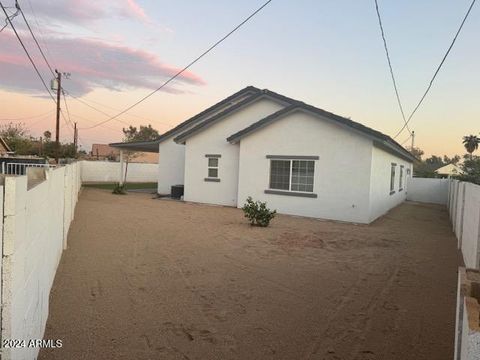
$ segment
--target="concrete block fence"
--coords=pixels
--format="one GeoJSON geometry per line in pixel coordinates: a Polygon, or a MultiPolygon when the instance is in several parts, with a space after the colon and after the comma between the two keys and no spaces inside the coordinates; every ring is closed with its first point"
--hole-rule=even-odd
{"type": "Polygon", "coordinates": [[[465,265],[468,268],[476,269],[480,268],[480,186],[471,183],[463,182],[456,180],[451,180],[448,187],[448,201],[447,205],[452,225],[452,229],[456,236],[458,241],[458,247],[462,253],[465,265]]]}
{"type": "Polygon", "coordinates": [[[454,360],[469,360],[480,359],[480,307],[479,303],[480,297],[480,274],[478,270],[466,269],[462,267],[459,269],[458,282],[456,317],[455,347],[454,360]]]}
{"type": "MultiPolygon", "coordinates": [[[[81,161],[82,182],[90,183],[107,182],[118,182],[120,175],[120,162],[98,161],[81,161]]],[[[157,182],[159,169],[158,164],[144,163],[129,163],[128,165],[127,182],[157,182]]]]}
{"type": "MultiPolygon", "coordinates": [[[[68,230],[73,219],[79,191],[81,186],[80,163],[73,164],[46,170],[43,179],[38,180],[38,174],[32,172],[32,176],[3,176],[0,180],[0,214],[2,219],[0,237],[2,251],[1,322],[1,341],[8,339],[42,339],[48,315],[49,295],[62,252],[66,248],[68,230]]],[[[39,349],[32,347],[13,349],[2,347],[0,356],[2,360],[17,359],[36,359],[39,349]]]]}
{"type": "Polygon", "coordinates": [[[469,360],[480,359],[480,283],[480,185],[454,180],[450,180],[448,185],[447,206],[452,226],[452,230],[456,235],[458,247],[461,251],[466,268],[460,267],[458,277],[455,346],[454,360],[469,360]]]}
{"type": "Polygon", "coordinates": [[[448,191],[449,181],[448,179],[426,178],[409,177],[407,180],[407,187],[408,191],[407,196],[407,200],[428,203],[433,203],[437,204],[446,205],[448,198],[448,191]]]}

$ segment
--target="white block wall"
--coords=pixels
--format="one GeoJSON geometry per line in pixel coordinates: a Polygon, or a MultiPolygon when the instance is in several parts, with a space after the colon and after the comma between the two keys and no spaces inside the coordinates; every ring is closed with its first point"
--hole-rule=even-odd
{"type": "MultiPolygon", "coordinates": [[[[2,276],[2,322],[1,335],[2,339],[42,339],[48,315],[49,294],[63,250],[66,246],[66,237],[74,212],[81,184],[79,163],[76,163],[48,171],[46,180],[27,191],[27,176],[9,176],[5,178],[4,191],[4,200],[0,202],[4,217],[2,233],[3,237],[2,276]]],[[[39,348],[29,348],[12,350],[3,348],[1,355],[2,360],[11,359],[36,359],[39,348]]]]}
{"type": "Polygon", "coordinates": [[[461,250],[466,268],[480,269],[480,186],[471,183],[461,182],[457,180],[451,180],[447,187],[448,191],[447,200],[448,198],[448,209],[450,214],[450,218],[452,222],[452,228],[458,240],[458,248],[461,250]]]}
{"type": "MultiPolygon", "coordinates": [[[[96,161],[81,161],[82,182],[119,182],[120,172],[120,162],[96,161]]],[[[134,163],[129,163],[128,165],[127,182],[157,182],[159,169],[158,164],[134,163]]]]}
{"type": "Polygon", "coordinates": [[[456,310],[455,337],[454,360],[475,360],[480,359],[480,323],[479,319],[480,313],[480,307],[478,301],[478,295],[475,294],[474,287],[479,286],[478,275],[478,270],[466,269],[461,266],[458,270],[457,305],[456,310]]]}
{"type": "Polygon", "coordinates": [[[446,205],[447,203],[448,193],[449,179],[425,178],[418,178],[414,177],[408,179],[408,187],[407,200],[420,202],[427,203],[433,203],[437,204],[446,205]]]}

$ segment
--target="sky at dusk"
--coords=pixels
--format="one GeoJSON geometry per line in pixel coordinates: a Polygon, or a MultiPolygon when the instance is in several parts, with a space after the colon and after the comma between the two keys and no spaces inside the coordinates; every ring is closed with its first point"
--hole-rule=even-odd
{"type": "MultiPolygon", "coordinates": [[[[122,128],[127,123],[135,126],[150,124],[161,133],[248,85],[269,89],[354,120],[393,136],[403,125],[391,81],[376,16],[374,1],[339,0],[274,0],[242,28],[166,88],[121,117],[93,129],[83,129],[105,120],[106,116],[67,96],[68,111],[79,128],[80,145],[89,152],[92,144],[122,141],[122,128]]],[[[62,85],[68,92],[111,115],[129,106],[157,87],[227,33],[264,2],[255,0],[233,1],[203,0],[150,1],[141,0],[18,0],[51,65],[72,75],[62,85]]],[[[480,47],[480,7],[477,3],[425,102],[410,122],[416,134],[416,145],[429,154],[463,154],[462,135],[480,133],[480,47]]],[[[406,113],[410,113],[422,95],[469,7],[471,0],[378,0],[399,90],[406,113]]],[[[0,34],[0,123],[24,122],[34,137],[55,128],[55,104],[48,96],[11,29],[7,27],[0,34]]],[[[52,77],[19,15],[13,21],[45,79],[52,77]]],[[[70,142],[74,131],[62,120],[61,139],[70,142]]],[[[4,6],[13,7],[14,0],[1,0],[4,6]]],[[[406,130],[397,140],[402,143],[408,136],[406,130]]]]}

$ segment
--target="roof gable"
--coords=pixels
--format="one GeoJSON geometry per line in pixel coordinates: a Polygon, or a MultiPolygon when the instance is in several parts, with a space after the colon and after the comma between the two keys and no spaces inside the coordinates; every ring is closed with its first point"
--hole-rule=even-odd
{"type": "Polygon", "coordinates": [[[391,152],[409,161],[414,161],[415,157],[394,140],[388,136],[380,132],[348,119],[326,111],[296,100],[291,99],[291,105],[256,122],[244,129],[228,137],[226,140],[231,143],[238,143],[244,137],[258,130],[267,126],[271,123],[291,114],[292,112],[301,111],[306,112],[320,118],[328,119],[340,125],[370,138],[373,140],[375,146],[379,147],[386,151],[391,152]]]}
{"type": "Polygon", "coordinates": [[[218,111],[226,112],[238,102],[255,95],[261,91],[261,90],[252,86],[249,86],[241,90],[215,104],[178,125],[161,135],[156,141],[160,143],[161,142],[166,139],[177,134],[182,133],[182,131],[186,131],[196,124],[206,120],[210,117],[215,116],[218,111]]]}
{"type": "Polygon", "coordinates": [[[265,90],[263,90],[235,104],[224,111],[217,113],[213,116],[198,124],[182,133],[173,140],[178,143],[184,144],[187,139],[196,134],[200,132],[205,130],[212,125],[226,118],[227,116],[232,114],[263,99],[270,99],[280,103],[283,105],[290,105],[283,97],[276,96],[276,94],[271,93],[265,90]]]}

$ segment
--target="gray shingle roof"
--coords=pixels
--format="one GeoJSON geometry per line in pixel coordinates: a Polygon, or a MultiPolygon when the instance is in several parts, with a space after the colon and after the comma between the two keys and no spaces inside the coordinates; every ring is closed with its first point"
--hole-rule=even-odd
{"type": "Polygon", "coordinates": [[[252,86],[247,86],[247,87],[222,100],[214,105],[201,112],[185,121],[181,123],[175,127],[161,135],[156,141],[160,142],[169,137],[178,133],[179,133],[197,122],[201,122],[204,117],[211,113],[215,112],[223,106],[227,104],[244,95],[249,94],[254,95],[260,92],[261,90],[252,86]]]}
{"type": "MultiPolygon", "coordinates": [[[[257,93],[261,92],[261,90],[252,86],[248,86],[208,108],[183,122],[159,136],[157,139],[147,142],[139,142],[139,146],[144,146],[150,149],[150,152],[156,145],[158,148],[158,144],[170,137],[181,132],[198,122],[198,123],[205,119],[210,114],[220,109],[224,106],[232,102],[241,97],[249,94],[253,95],[257,93]]],[[[110,146],[117,147],[123,147],[124,143],[111,143],[110,146]]],[[[129,143],[132,144],[125,147],[135,147],[134,143],[129,143]]]]}

